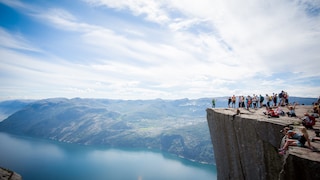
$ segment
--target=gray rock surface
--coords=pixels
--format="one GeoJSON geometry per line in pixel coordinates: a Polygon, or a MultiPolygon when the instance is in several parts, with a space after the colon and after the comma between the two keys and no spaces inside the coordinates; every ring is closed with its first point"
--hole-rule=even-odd
{"type": "MultiPolygon", "coordinates": [[[[207,109],[207,118],[214,150],[217,167],[218,179],[308,179],[320,179],[320,153],[311,151],[311,149],[298,147],[291,147],[285,156],[278,155],[278,150],[283,136],[279,131],[285,126],[292,125],[297,131],[300,127],[301,120],[298,118],[294,118],[283,116],[279,118],[269,118],[263,113],[266,109],[250,109],[250,111],[244,109],[240,109],[241,113],[236,116],[236,109],[210,109],[207,109]]],[[[298,106],[295,111],[299,116],[311,109],[311,106],[298,106]]],[[[320,144],[318,140],[317,142],[312,142],[312,146],[320,149],[320,144]]],[[[309,130],[310,139],[315,135],[314,130],[309,130]]],[[[319,128],[319,122],[317,122],[316,128],[319,128]]]]}
{"type": "Polygon", "coordinates": [[[7,169],[0,167],[0,180],[22,180],[22,177],[18,174],[17,173],[7,169]]]}

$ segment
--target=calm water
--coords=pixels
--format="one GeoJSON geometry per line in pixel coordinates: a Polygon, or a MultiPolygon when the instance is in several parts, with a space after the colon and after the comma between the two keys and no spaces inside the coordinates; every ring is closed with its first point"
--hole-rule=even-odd
{"type": "Polygon", "coordinates": [[[216,180],[216,170],[215,166],[209,165],[205,165],[188,161],[177,157],[173,155],[161,153],[142,150],[128,150],[110,149],[98,147],[92,147],[68,144],[51,141],[12,135],[4,133],[0,133],[0,166],[11,169],[23,176],[23,180],[158,180],[163,180],[168,179],[176,180],[180,179],[209,180],[216,180]]]}

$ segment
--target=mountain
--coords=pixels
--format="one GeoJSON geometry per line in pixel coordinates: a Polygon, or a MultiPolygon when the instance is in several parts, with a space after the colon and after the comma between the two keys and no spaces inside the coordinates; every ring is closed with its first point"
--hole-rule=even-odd
{"type": "Polygon", "coordinates": [[[164,100],[160,99],[150,100],[120,100],[98,99],[84,99],[76,98],[72,99],[58,98],[53,99],[48,99],[32,102],[11,115],[6,119],[0,123],[0,131],[29,136],[51,139],[64,142],[91,145],[101,145],[110,147],[145,148],[164,151],[180,156],[200,162],[205,162],[210,164],[214,164],[213,149],[206,120],[206,108],[210,107],[210,99],[203,99],[191,100],[187,99],[173,100],[164,100]]]}
{"type": "MultiPolygon", "coordinates": [[[[90,145],[99,145],[111,147],[145,148],[159,150],[175,154],[196,161],[214,164],[213,149],[206,119],[206,109],[210,107],[212,98],[167,100],[158,99],[150,100],[121,100],[99,99],[86,99],[76,98],[72,99],[60,98],[54,98],[35,101],[19,101],[21,100],[0,102],[0,112],[5,112],[7,118],[0,123],[0,131],[55,140],[63,142],[90,145]]],[[[316,101],[316,98],[308,98],[290,97],[289,102],[297,102],[308,105],[316,101]]],[[[227,107],[228,96],[216,98],[216,107],[227,107]]]]}
{"type": "Polygon", "coordinates": [[[0,102],[0,122],[5,119],[12,114],[17,111],[23,108],[29,104],[35,101],[33,100],[7,100],[9,101],[4,101],[0,102]]]}

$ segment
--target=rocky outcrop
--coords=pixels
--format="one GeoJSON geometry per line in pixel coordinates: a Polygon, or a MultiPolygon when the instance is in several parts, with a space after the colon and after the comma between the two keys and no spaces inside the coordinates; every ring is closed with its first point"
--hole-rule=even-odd
{"type": "MultiPolygon", "coordinates": [[[[299,180],[303,179],[307,180],[309,179],[311,180],[320,179],[320,160],[319,153],[315,153],[313,152],[307,151],[303,148],[290,148],[290,153],[286,156],[284,158],[282,171],[280,173],[279,179],[295,179],[299,180]]],[[[317,146],[319,150],[319,144],[314,144],[312,145],[317,145],[317,146]]]]}
{"type": "MultiPolygon", "coordinates": [[[[214,153],[216,161],[218,179],[306,179],[320,179],[320,157],[319,153],[313,152],[310,149],[297,147],[291,147],[286,156],[282,156],[278,154],[278,150],[283,135],[279,131],[285,126],[291,124],[295,124],[298,118],[281,117],[276,119],[266,117],[263,113],[263,109],[247,111],[241,108],[241,112],[238,116],[235,109],[207,109],[207,119],[214,149],[214,153]],[[300,151],[300,154],[294,150],[300,151]]],[[[313,143],[316,147],[320,145],[313,143]]]]}
{"type": "Polygon", "coordinates": [[[0,167],[0,180],[22,180],[22,177],[18,174],[17,173],[7,169],[0,167]]]}

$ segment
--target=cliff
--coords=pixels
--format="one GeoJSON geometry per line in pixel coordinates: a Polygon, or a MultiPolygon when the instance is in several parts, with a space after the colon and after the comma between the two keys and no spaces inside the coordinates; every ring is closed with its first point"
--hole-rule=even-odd
{"type": "MultiPolygon", "coordinates": [[[[214,149],[214,153],[217,167],[218,179],[320,179],[320,153],[314,152],[307,148],[295,147],[290,147],[286,155],[282,156],[277,153],[283,136],[280,132],[283,127],[294,124],[298,125],[300,120],[296,118],[287,117],[283,116],[279,118],[268,118],[263,113],[265,108],[256,110],[250,109],[250,111],[242,109],[240,114],[236,116],[236,109],[207,109],[207,120],[214,149]]],[[[302,106],[296,107],[296,112],[300,114],[307,111],[312,107],[302,106]]],[[[312,145],[320,150],[320,143],[319,142],[312,142],[312,145]]],[[[316,135],[313,131],[309,131],[310,138],[316,135]]],[[[295,131],[299,129],[299,126],[294,126],[295,131]]]]}

